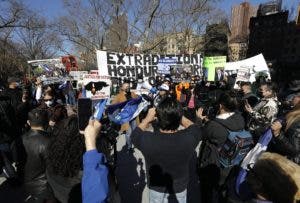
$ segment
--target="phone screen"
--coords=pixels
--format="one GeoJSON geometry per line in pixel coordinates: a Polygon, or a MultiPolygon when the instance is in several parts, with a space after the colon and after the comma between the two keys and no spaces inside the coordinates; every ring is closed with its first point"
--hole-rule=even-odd
{"type": "Polygon", "coordinates": [[[88,124],[89,120],[92,115],[92,100],[89,98],[81,98],[79,99],[78,100],[78,126],[80,131],[83,131],[86,127],[88,124]]]}

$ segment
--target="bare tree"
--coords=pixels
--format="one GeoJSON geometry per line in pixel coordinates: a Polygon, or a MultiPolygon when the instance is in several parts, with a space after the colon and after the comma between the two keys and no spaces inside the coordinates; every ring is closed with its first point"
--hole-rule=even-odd
{"type": "Polygon", "coordinates": [[[44,18],[36,14],[36,16],[30,19],[26,28],[18,29],[16,31],[17,41],[21,49],[22,54],[26,59],[30,60],[48,58],[53,58],[60,49],[62,43],[60,39],[58,34],[54,31],[52,29],[53,26],[48,23],[44,18]]]}
{"type": "MultiPolygon", "coordinates": [[[[4,0],[0,1],[0,30],[10,28],[30,28],[27,26],[31,25],[28,23],[32,20],[31,19],[35,17],[35,12],[30,12],[33,10],[31,10],[25,6],[21,0],[4,0]]],[[[40,24],[35,24],[35,28],[37,28],[41,26],[40,24]]]]}
{"type": "Polygon", "coordinates": [[[14,74],[17,72],[25,72],[27,65],[26,60],[31,59],[45,58],[52,57],[59,49],[59,42],[58,34],[54,34],[51,27],[45,19],[36,12],[30,9],[19,0],[2,0],[0,3],[0,80],[6,78],[10,74],[14,74]]]}
{"type": "MultiPolygon", "coordinates": [[[[146,53],[151,52],[156,52],[163,49],[166,42],[166,37],[171,33],[185,33],[184,40],[194,38],[194,35],[204,34],[205,30],[205,26],[210,23],[213,19],[220,18],[220,12],[215,8],[214,4],[220,0],[89,0],[85,1],[79,0],[64,0],[64,8],[67,12],[65,16],[60,17],[57,21],[57,29],[65,39],[72,43],[82,58],[86,61],[90,61],[92,66],[96,64],[96,57],[95,50],[100,49],[105,49],[115,51],[124,52],[130,44],[140,43],[143,45],[141,51],[146,53]],[[119,41],[120,45],[115,47],[115,41],[119,41]],[[123,26],[124,22],[125,17],[127,26],[123,26]]],[[[182,50],[189,49],[197,50],[199,43],[191,42],[182,44],[182,50]]]]}

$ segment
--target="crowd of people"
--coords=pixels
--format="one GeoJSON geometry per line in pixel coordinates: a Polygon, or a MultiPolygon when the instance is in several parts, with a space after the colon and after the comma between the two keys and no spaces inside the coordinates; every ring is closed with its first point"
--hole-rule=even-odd
{"type": "MultiPolygon", "coordinates": [[[[228,202],[243,202],[248,201],[259,202],[290,203],[300,201],[300,86],[294,84],[289,88],[279,88],[269,81],[261,79],[252,84],[248,82],[237,82],[239,89],[235,90],[228,80],[213,82],[189,79],[178,83],[173,83],[171,77],[159,77],[148,95],[143,95],[150,103],[139,116],[120,126],[119,136],[125,136],[128,153],[133,153],[137,150],[141,151],[145,159],[147,185],[149,189],[149,203],[174,202],[183,203],[188,201],[188,186],[192,172],[197,174],[200,190],[197,194],[203,203],[228,202]],[[259,141],[267,130],[272,131],[272,138],[267,147],[267,151],[260,154],[255,163],[250,165],[246,180],[246,190],[250,195],[245,199],[235,191],[241,160],[236,161],[237,154],[247,154],[259,141]],[[228,138],[235,132],[248,132],[251,136],[251,146],[246,144],[238,134],[235,138],[242,140],[236,145],[228,138]],[[224,160],[231,160],[224,165],[224,160]]],[[[101,121],[91,119],[83,132],[79,133],[76,102],[82,95],[72,87],[70,80],[63,84],[44,85],[40,80],[23,83],[17,78],[11,76],[7,81],[7,87],[0,91],[0,145],[1,157],[0,161],[1,175],[12,188],[19,190],[22,195],[17,202],[82,202],[86,203],[109,202],[111,198],[109,175],[110,171],[107,165],[106,153],[98,147],[97,142],[102,126],[101,121]]],[[[110,106],[140,97],[131,91],[129,82],[125,81],[120,85],[117,95],[112,96],[110,106]]],[[[2,202],[6,200],[0,197],[2,202]]]]}

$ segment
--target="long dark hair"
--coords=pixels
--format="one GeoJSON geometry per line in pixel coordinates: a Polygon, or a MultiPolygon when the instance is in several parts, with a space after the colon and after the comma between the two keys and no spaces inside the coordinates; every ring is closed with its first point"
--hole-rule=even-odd
{"type": "Polygon", "coordinates": [[[78,128],[78,124],[76,116],[72,116],[60,122],[57,127],[55,127],[53,131],[51,145],[50,143],[48,154],[48,163],[51,170],[55,175],[59,175],[65,177],[75,177],[82,168],[82,157],[85,150],[83,136],[79,133],[78,128]]]}

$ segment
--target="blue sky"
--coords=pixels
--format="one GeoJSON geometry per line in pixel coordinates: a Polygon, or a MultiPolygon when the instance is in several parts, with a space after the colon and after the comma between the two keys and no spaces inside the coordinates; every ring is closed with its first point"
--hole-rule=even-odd
{"type": "Polygon", "coordinates": [[[50,19],[51,19],[63,14],[64,13],[63,8],[63,0],[24,0],[23,2],[27,5],[35,10],[36,10],[40,11],[42,15],[50,19]]]}
{"type": "MultiPolygon", "coordinates": [[[[64,13],[62,0],[24,0],[24,3],[35,9],[40,10],[43,14],[49,18],[57,17],[58,16],[64,13]]],[[[243,0],[224,0],[220,3],[215,6],[217,6],[221,9],[223,9],[226,13],[230,14],[231,8],[234,4],[235,5],[245,1],[243,0]]],[[[296,9],[297,6],[300,2],[300,0],[283,0],[283,8],[285,8],[290,9],[293,5],[296,9]]],[[[253,5],[258,5],[261,3],[267,2],[269,0],[247,0],[253,5]]]]}
{"type": "MultiPolygon", "coordinates": [[[[230,14],[231,10],[231,6],[239,4],[246,1],[244,0],[223,0],[219,5],[220,8],[226,11],[226,13],[230,14]]],[[[298,6],[300,2],[300,0],[282,0],[282,7],[283,9],[287,9],[289,10],[294,6],[296,12],[298,6]]],[[[270,0],[248,0],[249,3],[254,6],[257,6],[262,3],[268,2],[270,0]]]]}

